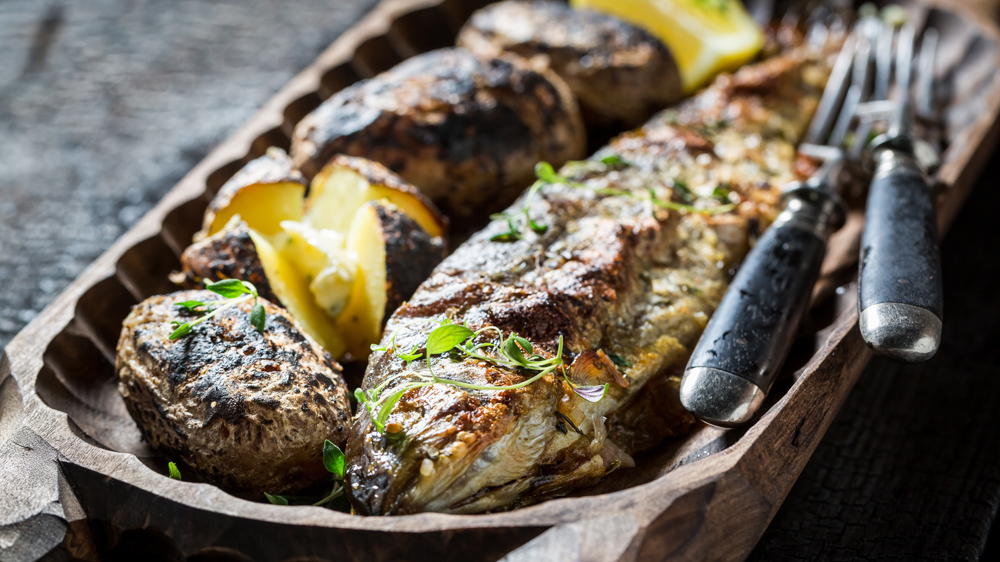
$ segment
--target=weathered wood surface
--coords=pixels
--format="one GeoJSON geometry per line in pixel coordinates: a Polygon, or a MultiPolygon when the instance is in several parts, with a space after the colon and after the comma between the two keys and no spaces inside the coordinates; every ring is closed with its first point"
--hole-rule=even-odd
{"type": "MultiPolygon", "coordinates": [[[[846,431],[846,441],[834,441],[833,453],[827,453],[815,477],[818,484],[800,502],[796,493],[810,482],[809,476],[832,443],[827,439],[801,481],[759,546],[755,556],[762,560],[834,559],[858,556],[884,559],[898,553],[901,559],[912,559],[916,553],[930,559],[967,559],[981,547],[984,531],[992,517],[998,494],[995,456],[983,457],[989,452],[995,451],[995,439],[991,440],[990,424],[994,393],[989,393],[991,369],[982,369],[955,390],[949,382],[968,359],[966,353],[969,342],[979,341],[982,360],[975,364],[988,366],[998,353],[990,350],[988,332],[963,324],[969,330],[946,337],[946,347],[936,362],[946,361],[943,367],[933,368],[936,363],[921,367],[922,378],[939,384],[909,386],[910,370],[902,369],[888,377],[873,379],[872,370],[867,370],[856,393],[834,428],[846,431]],[[920,462],[934,461],[929,472],[922,472],[920,462]],[[968,403],[975,414],[962,415],[962,405],[968,403]],[[949,362],[947,353],[951,345],[958,345],[949,362]],[[862,406],[852,406],[860,392],[862,406]],[[976,440],[964,440],[969,434],[975,434],[976,440]],[[924,446],[917,446],[922,440],[931,440],[924,446]],[[924,514],[924,506],[934,511],[924,514]],[[966,426],[977,423],[975,430],[966,426]],[[969,333],[983,339],[970,338],[969,333]],[[881,532],[872,533],[873,527],[881,532]]],[[[14,259],[5,257],[12,247],[19,262],[8,272],[0,261],[0,280],[7,281],[5,275],[27,275],[30,282],[26,289],[22,281],[12,299],[7,299],[9,283],[2,291],[3,303],[13,302],[19,310],[35,310],[32,299],[39,291],[32,286],[45,290],[54,281],[42,282],[52,266],[72,271],[73,263],[65,262],[64,254],[56,254],[64,261],[56,266],[30,259],[34,252],[45,258],[69,245],[85,256],[79,261],[86,262],[86,250],[106,246],[117,233],[107,239],[95,237],[85,228],[89,223],[72,223],[70,218],[61,216],[59,206],[33,216],[30,211],[42,208],[32,197],[51,189],[54,195],[43,195],[38,199],[63,202],[80,196],[85,202],[99,190],[108,189],[111,194],[103,205],[112,210],[92,215],[93,209],[77,209],[78,203],[71,204],[78,219],[113,225],[113,221],[119,221],[117,228],[129,223],[126,207],[155,202],[158,195],[151,191],[147,199],[134,200],[114,189],[127,191],[142,183],[141,189],[157,190],[155,182],[147,179],[150,175],[167,174],[173,169],[166,165],[177,161],[160,155],[178,149],[165,147],[162,132],[172,130],[165,124],[162,131],[149,126],[150,120],[128,121],[136,118],[127,111],[114,113],[115,104],[108,103],[106,121],[117,124],[113,127],[73,124],[71,113],[62,114],[61,121],[53,119],[52,123],[69,123],[76,138],[57,127],[44,128],[46,112],[0,112],[0,121],[6,128],[8,119],[17,126],[1,142],[13,143],[18,130],[39,129],[33,133],[61,148],[60,153],[79,170],[96,165],[100,175],[92,170],[86,175],[58,177],[61,160],[45,150],[37,150],[46,157],[30,158],[32,151],[22,160],[4,160],[0,166],[12,162],[19,167],[1,177],[17,178],[14,186],[30,203],[10,205],[6,196],[0,197],[0,229],[9,224],[28,225],[31,236],[17,237],[0,230],[0,259],[14,259]],[[137,150],[127,164],[114,147],[105,152],[95,149],[80,156],[79,151],[103,146],[110,131],[119,130],[124,138],[147,131],[151,128],[154,140],[121,141],[117,148],[122,151],[137,150]],[[44,237],[49,232],[61,232],[66,236],[53,242],[44,237]],[[48,181],[34,181],[48,173],[49,168],[57,169],[48,181]],[[85,244],[79,240],[81,228],[85,231],[85,244]],[[128,182],[129,176],[143,179],[128,182]],[[44,137],[46,129],[53,137],[44,137]],[[38,269],[29,268],[33,262],[38,269]]],[[[669,543],[671,533],[691,533],[691,525],[700,526],[702,522],[719,520],[719,514],[699,512],[715,488],[698,485],[692,471],[679,471],[690,478],[691,489],[684,497],[673,499],[680,508],[690,504],[689,512],[674,510],[673,519],[649,521],[611,514],[601,519],[559,526],[517,554],[529,560],[533,555],[554,554],[573,556],[575,552],[560,552],[559,546],[575,545],[577,557],[584,546],[589,554],[613,559],[623,554],[664,557],[668,554],[659,546],[666,544],[647,538],[660,536],[669,543]],[[645,541],[632,541],[639,524],[651,525],[645,541]]],[[[29,502],[33,506],[43,506],[30,524],[36,527],[13,530],[46,535],[46,526],[71,525],[73,545],[63,545],[62,552],[86,559],[94,558],[95,544],[157,548],[167,555],[162,559],[175,559],[180,551],[170,550],[168,543],[154,533],[141,533],[125,536],[114,536],[114,532],[101,525],[81,529],[82,516],[71,495],[64,497],[58,493],[50,497],[52,485],[39,485],[40,494],[29,502]]],[[[37,478],[36,482],[56,483],[56,490],[63,490],[59,471],[27,473],[18,467],[36,465],[55,466],[53,452],[34,435],[17,433],[15,421],[22,417],[7,411],[0,419],[0,443],[4,443],[0,455],[7,461],[0,471],[4,476],[37,478]]],[[[963,285],[948,284],[954,261],[946,253],[946,285],[949,299],[967,299],[973,319],[995,327],[997,322],[989,313],[987,307],[977,308],[975,304],[989,302],[989,276],[981,278],[979,300],[970,289],[976,273],[982,266],[982,256],[990,256],[989,220],[985,209],[979,209],[978,223],[987,228],[978,246],[968,239],[958,247],[971,253],[959,262],[967,267],[956,277],[963,285]]],[[[51,23],[76,12],[70,11],[39,12],[41,19],[20,27],[33,40],[35,46],[26,56],[23,75],[31,77],[40,61],[44,75],[46,61],[52,61],[53,46],[59,42],[61,24],[51,23]]],[[[252,17],[261,19],[240,23],[258,32],[246,34],[237,33],[211,39],[226,45],[226,49],[247,49],[257,54],[264,37],[269,49],[296,48],[272,39],[273,33],[261,32],[270,22],[287,16],[281,6],[260,4],[252,17]]],[[[226,75],[199,70],[200,65],[211,66],[211,58],[195,49],[195,55],[188,52],[178,60],[171,58],[173,51],[166,49],[147,61],[144,71],[155,77],[157,67],[185,76],[192,69],[193,82],[204,81],[203,87],[220,86],[226,75]]],[[[175,31],[183,35],[185,21],[171,23],[174,11],[146,6],[139,6],[144,17],[138,17],[145,27],[130,28],[130,18],[114,23],[118,34],[130,35],[129,29],[137,29],[136,37],[169,35],[175,31]]],[[[771,496],[760,484],[770,478],[793,476],[802,466],[786,466],[774,474],[754,474],[752,470],[744,471],[743,476],[761,495],[759,503],[730,505],[750,512],[769,511],[777,497],[771,496]]],[[[101,83],[93,74],[103,76],[106,83],[120,82],[113,63],[97,57],[75,62],[74,70],[82,77],[101,83]],[[97,65],[87,69],[86,62],[97,65]]],[[[72,101],[72,96],[45,101],[46,88],[37,88],[25,94],[19,87],[4,90],[21,94],[20,103],[25,106],[51,104],[55,108],[72,101]]],[[[801,427],[791,423],[786,438],[809,447],[816,445],[809,437],[821,433],[822,427],[801,427]]],[[[149,93],[141,88],[109,88],[125,106],[129,108],[129,96],[135,95],[131,102],[141,107],[149,93]]],[[[123,524],[141,525],[145,523],[141,518],[150,514],[146,509],[125,509],[106,498],[107,509],[120,508],[123,524]]],[[[3,374],[4,366],[0,366],[0,401],[9,404],[18,401],[4,398],[17,392],[3,374]]],[[[96,489],[103,478],[86,471],[76,471],[71,476],[79,482],[91,482],[96,489]]],[[[8,504],[0,497],[0,517],[14,515],[16,510],[26,508],[23,503],[8,504]]],[[[243,69],[242,84],[252,90],[258,85],[247,77],[261,71],[251,64],[243,69]]],[[[154,521],[156,512],[162,511],[160,525],[168,528],[172,502],[168,502],[152,512],[154,521]]],[[[144,504],[154,500],[147,491],[127,496],[130,505],[144,504]]],[[[192,128],[224,137],[232,128],[220,131],[211,123],[192,128]]],[[[85,41],[82,37],[79,44],[62,44],[62,50],[87,52],[85,41]]],[[[454,547],[467,548],[476,546],[475,534],[466,533],[465,539],[454,547]]],[[[317,33],[320,24],[315,21],[296,21],[296,25],[317,33]]],[[[599,497],[578,506],[600,512],[602,503],[599,497]]],[[[322,522],[323,517],[289,517],[303,524],[322,522]]],[[[729,529],[721,527],[712,534],[724,545],[729,529]]],[[[699,552],[675,551],[673,556],[683,558],[697,558],[699,552]]],[[[182,107],[177,114],[163,110],[162,118],[170,120],[186,113],[182,107]]],[[[261,510],[269,512],[276,517],[287,513],[268,506],[261,506],[261,510]]],[[[778,442],[759,441],[751,445],[761,448],[777,446],[778,442]]],[[[845,351],[859,351],[858,342],[847,340],[845,351]]],[[[223,9],[217,20],[211,20],[211,10],[206,24],[231,18],[223,9]]],[[[269,90],[255,90],[260,96],[257,105],[273,91],[273,87],[269,90]]],[[[949,321],[961,313],[948,304],[949,321]]],[[[543,530],[539,528],[533,532],[528,528],[522,541],[543,530]]],[[[293,52],[275,53],[276,58],[296,56],[293,52]]],[[[174,133],[185,143],[183,126],[174,133]]],[[[194,155],[183,165],[188,167],[201,156],[194,155]]],[[[946,252],[955,247],[952,236],[946,244],[946,252]]],[[[220,105],[216,99],[216,110],[204,115],[217,116],[220,105]]],[[[113,473],[121,467],[105,466],[106,472],[113,473]]],[[[732,544],[731,549],[747,548],[748,544],[732,544]]],[[[175,35],[171,41],[186,45],[192,41],[179,41],[175,35]]],[[[22,80],[23,76],[6,72],[6,66],[3,73],[22,80]]],[[[1,10],[19,6],[15,4],[0,5],[1,10]]],[[[197,85],[183,84],[192,91],[198,91],[197,85]]],[[[15,21],[0,14],[0,22],[15,21]]],[[[244,120],[245,116],[229,123],[229,127],[244,120]]],[[[204,490],[190,490],[189,494],[204,494],[204,490]]],[[[46,549],[52,545],[36,544],[35,548],[46,549]]],[[[0,36],[0,41],[10,40],[11,34],[0,36]]],[[[166,179],[159,189],[170,184],[173,180],[166,179]]],[[[142,213],[133,209],[133,220],[142,213]]],[[[330,541],[331,537],[327,535],[316,540],[330,541]]],[[[191,98],[188,102],[196,106],[199,100],[191,98]]],[[[723,547],[715,553],[724,554],[728,550],[723,547]]],[[[31,314],[21,312],[22,320],[31,314]]],[[[340,21],[342,27],[352,22],[340,21]]],[[[720,464],[727,460],[720,454],[720,464]]],[[[35,350],[40,357],[44,349],[35,350]]],[[[257,75],[259,82],[267,82],[257,75]]],[[[6,195],[6,184],[1,184],[6,195]]],[[[825,418],[820,425],[830,422],[825,418]]],[[[100,498],[89,498],[94,503],[100,498]]],[[[758,530],[749,534],[756,537],[758,530]]],[[[10,539],[5,535],[0,542],[10,539]]]]}

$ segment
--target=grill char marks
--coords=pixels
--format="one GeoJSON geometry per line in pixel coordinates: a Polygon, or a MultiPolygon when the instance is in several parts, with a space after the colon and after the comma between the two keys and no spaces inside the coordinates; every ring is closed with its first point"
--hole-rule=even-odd
{"type": "Polygon", "coordinates": [[[321,455],[325,438],[342,446],[347,436],[350,408],[339,365],[312,340],[305,336],[283,309],[261,299],[267,313],[264,333],[257,332],[248,321],[252,302],[245,302],[197,325],[189,335],[170,341],[171,321],[186,322],[196,318],[173,305],[190,299],[217,303],[221,298],[209,291],[188,291],[150,298],[136,306],[123,324],[116,365],[119,376],[119,390],[146,440],[174,460],[180,461],[201,478],[240,494],[256,498],[263,492],[280,493],[304,488],[325,478],[321,455]]]}
{"type": "Polygon", "coordinates": [[[292,159],[310,178],[336,154],[362,155],[384,165],[418,187],[450,216],[468,216],[483,208],[495,210],[510,202],[531,180],[533,165],[541,159],[560,163],[583,156],[585,137],[577,105],[563,82],[552,74],[535,72],[514,59],[480,58],[462,49],[442,49],[413,57],[389,71],[341,91],[303,119],[296,128],[292,143],[292,159]]]}
{"type": "Polygon", "coordinates": [[[679,99],[682,91],[678,69],[670,52],[658,39],[643,29],[620,20],[594,11],[573,9],[564,3],[545,1],[507,1],[493,4],[474,13],[459,35],[458,45],[485,57],[510,53],[527,59],[533,68],[552,71],[565,81],[578,99],[585,119],[589,125],[619,130],[639,125],[654,112],[679,99]]]}

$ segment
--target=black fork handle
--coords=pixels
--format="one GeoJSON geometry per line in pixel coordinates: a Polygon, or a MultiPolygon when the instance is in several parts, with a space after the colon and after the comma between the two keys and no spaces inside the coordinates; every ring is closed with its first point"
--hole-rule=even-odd
{"type": "Polygon", "coordinates": [[[703,420],[714,425],[729,427],[745,423],[751,419],[769,390],[794,340],[797,327],[806,310],[811,291],[818,277],[830,230],[829,208],[841,204],[835,195],[820,192],[822,201],[793,200],[771,228],[767,230],[748,255],[707,326],[688,363],[681,386],[681,401],[687,409],[703,420]]]}
{"type": "Polygon", "coordinates": [[[943,305],[939,240],[931,190],[914,155],[906,150],[885,147],[876,154],[876,169],[869,192],[866,213],[866,223],[861,246],[859,281],[860,328],[864,340],[878,353],[899,361],[914,362],[925,361],[935,354],[940,343],[943,315],[943,305]]]}

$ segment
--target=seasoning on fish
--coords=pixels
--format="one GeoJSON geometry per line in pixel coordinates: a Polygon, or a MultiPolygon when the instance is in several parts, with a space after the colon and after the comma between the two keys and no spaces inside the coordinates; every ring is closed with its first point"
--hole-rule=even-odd
{"type": "Polygon", "coordinates": [[[412,386],[397,399],[378,429],[367,407],[355,418],[348,447],[347,492],[356,511],[366,514],[401,514],[425,511],[475,513],[525,505],[596,483],[614,469],[632,465],[631,453],[656,445],[665,436],[689,431],[695,420],[676,405],[676,378],[752,240],[777,215],[780,186],[809,174],[812,163],[797,156],[795,147],[814,110],[829,69],[818,52],[800,46],[729,75],[675,109],[658,114],[640,130],[621,136],[586,162],[567,164],[558,174],[543,172],[539,185],[445,260],[388,323],[382,350],[373,352],[363,384],[365,393],[390,392],[410,382],[436,377],[487,389],[479,390],[438,383],[412,386]],[[411,355],[408,362],[392,350],[417,351],[445,319],[475,331],[496,326],[478,337],[494,343],[513,332],[530,343],[534,354],[551,359],[560,351],[574,385],[607,384],[607,394],[595,402],[575,391],[557,369],[523,387],[501,390],[490,388],[520,384],[538,373],[455,353],[411,355]]]}

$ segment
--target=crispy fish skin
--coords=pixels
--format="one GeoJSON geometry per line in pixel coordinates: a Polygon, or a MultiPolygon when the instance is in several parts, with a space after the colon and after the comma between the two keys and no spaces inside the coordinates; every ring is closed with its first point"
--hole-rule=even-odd
{"type": "MultiPolygon", "coordinates": [[[[636,428],[652,418],[635,410],[650,405],[642,390],[648,386],[657,395],[676,393],[676,376],[726,289],[735,267],[746,256],[752,237],[776,217],[780,186],[809,172],[811,164],[797,159],[795,146],[817,104],[827,73],[826,61],[802,47],[719,78],[715,84],[678,108],[659,113],[639,131],[621,136],[587,162],[567,165],[560,173],[589,187],[628,190],[633,196],[612,195],[561,183],[545,185],[534,199],[530,216],[549,227],[542,235],[526,231],[520,240],[504,243],[489,240],[508,229],[504,221],[496,221],[458,248],[390,319],[384,343],[395,333],[398,347],[407,350],[424,342],[429,331],[444,317],[476,329],[491,325],[527,338],[543,356],[554,356],[561,335],[566,343],[565,360],[600,350],[628,361],[622,382],[602,371],[580,384],[610,383],[606,397],[595,404],[581,399],[564,381],[551,375],[518,390],[470,391],[439,383],[406,392],[387,420],[402,432],[385,436],[376,431],[366,407],[355,417],[348,446],[347,492],[357,512],[367,514],[401,514],[425,511],[472,513],[517,507],[594,483],[619,466],[631,464],[630,452],[655,445],[662,437],[687,431],[694,421],[683,410],[648,427],[636,428]],[[706,215],[654,207],[647,193],[652,188],[658,199],[717,206],[718,189],[728,189],[739,206],[726,214],[706,215]],[[615,153],[626,164],[604,165],[599,158],[615,153]]],[[[529,375],[476,360],[436,356],[429,360],[436,376],[477,384],[498,386],[521,382],[529,375]]],[[[429,367],[426,361],[406,362],[388,352],[374,352],[362,387],[368,391],[389,380],[388,390],[429,367]]],[[[510,211],[521,211],[524,197],[510,211]]]]}

